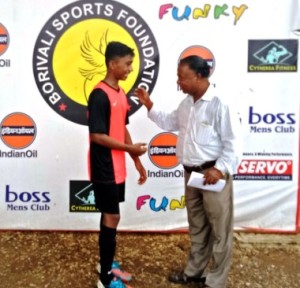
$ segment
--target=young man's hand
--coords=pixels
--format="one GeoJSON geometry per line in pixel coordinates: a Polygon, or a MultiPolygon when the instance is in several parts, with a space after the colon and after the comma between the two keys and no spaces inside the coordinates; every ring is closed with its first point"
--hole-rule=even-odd
{"type": "Polygon", "coordinates": [[[147,174],[145,169],[141,163],[140,161],[135,161],[135,165],[138,172],[139,172],[140,176],[138,180],[138,184],[141,185],[145,183],[147,179],[147,174]]]}
{"type": "Polygon", "coordinates": [[[147,150],[147,146],[146,143],[138,143],[134,144],[130,145],[130,146],[128,150],[129,154],[133,157],[141,156],[141,155],[145,154],[147,150]]]}

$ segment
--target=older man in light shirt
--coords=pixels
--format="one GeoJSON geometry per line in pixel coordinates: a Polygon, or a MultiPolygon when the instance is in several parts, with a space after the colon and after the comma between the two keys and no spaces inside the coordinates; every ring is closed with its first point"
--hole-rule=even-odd
{"type": "Polygon", "coordinates": [[[200,282],[202,287],[221,288],[226,287],[227,276],[230,268],[233,240],[233,187],[232,176],[235,172],[238,165],[241,148],[241,130],[239,117],[231,111],[231,107],[225,104],[215,93],[214,88],[209,81],[210,68],[206,61],[200,57],[192,55],[180,60],[177,73],[178,79],[177,83],[181,89],[187,96],[181,102],[176,110],[170,113],[158,110],[145,90],[141,88],[137,88],[135,93],[148,110],[148,117],[161,128],[168,131],[178,131],[178,139],[176,151],[177,156],[185,171],[185,195],[191,243],[191,249],[186,266],[183,271],[174,273],[169,276],[169,280],[174,283],[185,284],[191,282],[200,282]],[[192,171],[204,173],[204,185],[214,184],[221,179],[226,179],[226,184],[221,192],[214,192],[187,186],[192,171]],[[213,262],[208,272],[205,271],[211,258],[213,262]]]}

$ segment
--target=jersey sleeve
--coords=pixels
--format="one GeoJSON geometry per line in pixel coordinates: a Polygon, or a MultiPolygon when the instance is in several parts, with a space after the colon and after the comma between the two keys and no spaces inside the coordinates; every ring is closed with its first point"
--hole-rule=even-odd
{"type": "Polygon", "coordinates": [[[88,103],[88,120],[89,132],[92,133],[101,133],[108,134],[109,130],[110,107],[110,105],[108,97],[106,93],[101,89],[94,89],[90,95],[88,103]]]}

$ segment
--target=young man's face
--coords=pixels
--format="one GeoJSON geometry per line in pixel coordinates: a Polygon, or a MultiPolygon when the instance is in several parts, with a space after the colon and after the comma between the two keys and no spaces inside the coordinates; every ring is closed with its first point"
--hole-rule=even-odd
{"type": "Polygon", "coordinates": [[[126,80],[130,72],[131,73],[133,70],[132,65],[133,61],[133,57],[129,55],[127,56],[121,57],[117,57],[113,60],[111,62],[111,68],[116,79],[119,80],[126,80]]]}
{"type": "Polygon", "coordinates": [[[178,66],[177,75],[177,83],[182,91],[185,93],[192,95],[199,89],[199,82],[201,78],[201,75],[197,74],[194,70],[190,69],[188,65],[186,64],[182,64],[178,66]]]}

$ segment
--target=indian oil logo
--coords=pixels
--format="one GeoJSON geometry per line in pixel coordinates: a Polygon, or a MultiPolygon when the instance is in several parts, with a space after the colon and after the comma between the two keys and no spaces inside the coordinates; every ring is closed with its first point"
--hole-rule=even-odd
{"type": "Polygon", "coordinates": [[[35,139],[36,135],[36,127],[35,123],[31,117],[24,113],[18,112],[7,115],[2,121],[0,127],[1,133],[0,135],[3,142],[9,147],[13,149],[23,149],[31,145],[35,139]]]}
{"type": "Polygon", "coordinates": [[[7,30],[5,26],[1,23],[0,24],[0,56],[4,54],[7,49],[9,45],[9,35],[7,30]]]}
{"type": "Polygon", "coordinates": [[[104,54],[108,43],[112,41],[120,41],[134,49],[135,54],[133,66],[133,71],[125,81],[120,83],[127,95],[129,104],[131,106],[130,115],[136,112],[141,106],[138,98],[133,94],[135,87],[143,87],[151,94],[157,79],[159,67],[159,53],[156,41],[149,27],[141,17],[130,8],[118,2],[108,0],[99,2],[91,1],[77,1],[64,7],[53,15],[43,27],[38,37],[34,48],[33,59],[33,68],[35,80],[40,93],[49,106],[62,117],[77,124],[87,125],[86,109],[89,95],[96,84],[103,79],[106,73],[104,54]]]}
{"type": "Polygon", "coordinates": [[[177,135],[172,133],[166,132],[157,135],[150,141],[149,145],[148,154],[151,161],[154,165],[160,168],[165,169],[170,169],[175,167],[179,165],[179,164],[178,160],[176,156],[176,151],[177,135]]]}

